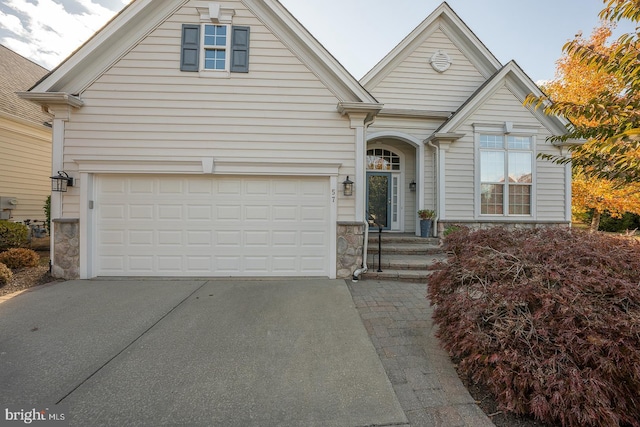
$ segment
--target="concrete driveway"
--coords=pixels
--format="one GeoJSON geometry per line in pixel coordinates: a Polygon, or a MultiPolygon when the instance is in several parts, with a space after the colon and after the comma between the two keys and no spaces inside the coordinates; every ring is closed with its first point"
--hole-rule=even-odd
{"type": "Polygon", "coordinates": [[[13,411],[49,408],[49,412],[65,412],[65,422],[72,425],[305,426],[343,426],[398,425],[407,421],[375,350],[363,326],[344,280],[106,280],[72,281],[45,286],[0,303],[0,425],[4,425],[6,408],[13,411]]]}

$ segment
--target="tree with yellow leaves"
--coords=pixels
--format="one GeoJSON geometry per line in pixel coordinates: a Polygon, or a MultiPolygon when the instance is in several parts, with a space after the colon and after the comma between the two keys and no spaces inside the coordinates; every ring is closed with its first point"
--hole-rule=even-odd
{"type": "MultiPolygon", "coordinates": [[[[553,102],[562,105],[586,105],[603,93],[624,93],[626,89],[626,82],[618,76],[590,62],[575,54],[577,46],[588,46],[591,52],[604,56],[610,55],[619,47],[617,42],[608,44],[614,24],[610,22],[604,22],[596,28],[587,40],[578,34],[571,44],[575,50],[567,51],[557,63],[556,78],[543,88],[553,102]]],[[[583,161],[598,156],[603,157],[601,139],[590,139],[574,153],[573,202],[573,213],[583,213],[593,210],[591,231],[597,231],[602,213],[608,212],[613,218],[619,218],[626,212],[640,214],[640,184],[634,180],[629,180],[601,173],[602,164],[598,162],[583,161]]],[[[581,129],[598,129],[602,124],[602,118],[591,114],[585,114],[581,109],[567,109],[564,113],[570,118],[574,126],[581,129]]]]}
{"type": "MultiPolygon", "coordinates": [[[[585,77],[599,76],[601,85],[587,85],[590,89],[574,99],[554,99],[552,91],[550,98],[529,96],[526,103],[543,109],[547,114],[564,116],[574,121],[567,134],[551,139],[557,141],[565,141],[571,139],[589,139],[589,144],[571,147],[572,159],[550,156],[545,157],[559,163],[571,163],[582,168],[588,176],[610,179],[615,181],[640,182],[640,27],[636,27],[636,31],[622,35],[610,46],[601,44],[597,34],[587,41],[579,37],[567,43],[563,49],[567,63],[578,67],[576,73],[567,74],[568,78],[575,75],[578,84],[581,72],[587,70],[585,77]]],[[[599,17],[607,22],[627,20],[640,25],[640,0],[604,0],[605,6],[599,17]]],[[[560,78],[563,71],[563,61],[559,63],[560,78]]]]}

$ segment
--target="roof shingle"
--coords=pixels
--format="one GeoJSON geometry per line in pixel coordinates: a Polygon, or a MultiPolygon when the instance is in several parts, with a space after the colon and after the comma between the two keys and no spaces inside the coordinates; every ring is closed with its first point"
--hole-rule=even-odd
{"type": "Polygon", "coordinates": [[[32,85],[48,73],[48,70],[20,55],[0,44],[0,111],[16,116],[20,118],[40,124],[43,124],[50,121],[50,117],[41,111],[40,107],[28,101],[19,98],[14,92],[27,91],[32,85]]]}

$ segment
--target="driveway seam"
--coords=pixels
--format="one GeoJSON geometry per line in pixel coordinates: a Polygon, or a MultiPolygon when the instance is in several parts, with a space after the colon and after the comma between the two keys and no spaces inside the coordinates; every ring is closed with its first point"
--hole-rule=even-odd
{"type": "Polygon", "coordinates": [[[58,405],[93,377],[110,363],[134,344],[139,340],[164,319],[174,311],[192,296],[210,282],[205,280],[201,285],[190,293],[156,321],[145,330],[138,336],[109,359],[72,389],[54,404],[58,405]]]}

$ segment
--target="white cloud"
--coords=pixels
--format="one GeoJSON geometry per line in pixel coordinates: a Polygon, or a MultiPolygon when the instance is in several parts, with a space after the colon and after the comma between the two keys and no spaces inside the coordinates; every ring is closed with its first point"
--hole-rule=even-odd
{"type": "Polygon", "coordinates": [[[116,11],[111,10],[89,0],[76,0],[89,13],[73,14],[66,11],[63,6],[51,0],[36,0],[35,4],[25,0],[5,0],[5,6],[15,11],[17,15],[0,14],[0,24],[16,36],[6,35],[0,42],[6,46],[22,55],[31,59],[50,69],[56,66],[90,37],[115,15],[116,11]],[[20,20],[18,15],[28,16],[28,19],[20,20]]]}
{"type": "Polygon", "coordinates": [[[0,27],[3,27],[9,31],[14,33],[22,37],[25,33],[24,29],[20,20],[17,16],[13,15],[9,15],[4,13],[0,10],[0,27]]]}

